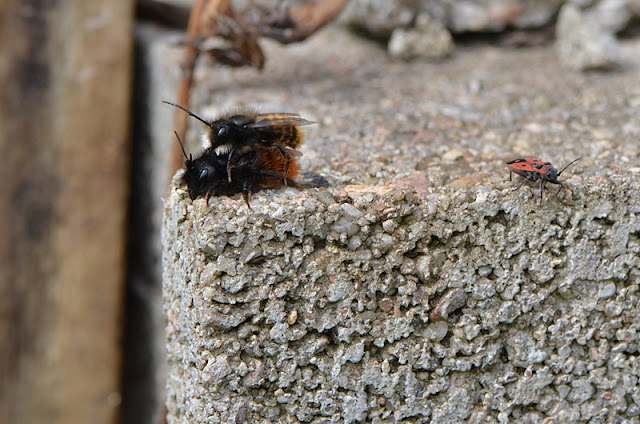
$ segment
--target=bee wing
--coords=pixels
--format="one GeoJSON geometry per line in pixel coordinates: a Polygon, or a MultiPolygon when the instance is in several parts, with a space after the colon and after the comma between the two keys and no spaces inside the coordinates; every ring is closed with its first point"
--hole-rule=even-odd
{"type": "Polygon", "coordinates": [[[274,126],[300,126],[314,124],[314,121],[310,121],[300,117],[298,114],[290,113],[272,113],[270,114],[260,114],[256,115],[256,120],[257,121],[246,126],[250,128],[264,128],[274,126]]]}
{"type": "Polygon", "coordinates": [[[286,147],[285,149],[290,156],[299,158],[299,157],[303,156],[303,153],[297,150],[286,147]]]}

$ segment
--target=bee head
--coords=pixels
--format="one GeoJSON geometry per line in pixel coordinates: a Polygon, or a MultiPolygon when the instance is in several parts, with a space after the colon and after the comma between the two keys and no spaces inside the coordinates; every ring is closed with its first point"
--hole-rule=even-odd
{"type": "Polygon", "coordinates": [[[213,132],[215,132],[215,136],[217,139],[221,139],[223,140],[228,137],[231,131],[230,126],[227,122],[223,122],[219,124],[214,128],[212,128],[213,132]]]}
{"type": "Polygon", "coordinates": [[[227,120],[219,120],[212,123],[209,130],[207,131],[209,134],[209,140],[213,146],[219,146],[225,144],[230,143],[233,134],[237,128],[233,124],[233,123],[227,120]]]}
{"type": "Polygon", "coordinates": [[[187,156],[184,146],[178,134],[174,131],[185,158],[185,170],[181,180],[182,184],[187,186],[187,190],[192,200],[196,199],[197,197],[206,195],[207,192],[214,191],[216,181],[218,181],[225,176],[224,170],[225,164],[219,161],[215,161],[215,157],[202,157],[194,159],[192,155],[187,156]]]}
{"type": "Polygon", "coordinates": [[[210,143],[216,149],[215,153],[218,155],[223,155],[229,152],[234,144],[241,143],[247,138],[246,126],[255,122],[254,116],[240,114],[230,116],[221,118],[211,123],[207,132],[210,143]]]}
{"type": "Polygon", "coordinates": [[[208,154],[195,159],[190,159],[185,162],[185,171],[181,181],[187,186],[187,190],[191,199],[194,200],[199,197],[205,196],[208,194],[218,195],[225,191],[225,183],[227,182],[226,159],[214,155],[208,154]]]}

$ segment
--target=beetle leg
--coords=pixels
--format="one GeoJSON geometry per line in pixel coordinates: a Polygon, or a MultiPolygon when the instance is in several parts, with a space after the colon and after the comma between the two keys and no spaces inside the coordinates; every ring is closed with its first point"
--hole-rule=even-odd
{"type": "Polygon", "coordinates": [[[525,177],[519,185],[512,190],[512,191],[516,191],[517,190],[523,186],[525,182],[527,182],[529,179],[525,177]]]}

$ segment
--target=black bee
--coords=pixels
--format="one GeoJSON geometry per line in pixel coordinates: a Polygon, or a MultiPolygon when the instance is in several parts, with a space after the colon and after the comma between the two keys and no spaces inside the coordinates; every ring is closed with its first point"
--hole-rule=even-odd
{"type": "MultiPolygon", "coordinates": [[[[296,187],[296,182],[281,172],[274,172],[270,170],[264,169],[264,161],[268,161],[273,159],[274,152],[269,152],[261,157],[261,161],[255,162],[241,158],[231,169],[232,180],[227,179],[228,154],[217,155],[207,150],[199,157],[187,156],[183,144],[176,131],[175,133],[185,157],[185,169],[181,181],[187,188],[191,200],[204,196],[207,202],[210,195],[219,196],[223,195],[232,196],[241,192],[248,207],[250,208],[250,194],[263,188],[283,186],[283,177],[287,184],[296,187]]],[[[294,169],[297,176],[298,169],[296,164],[296,168],[290,167],[290,171],[294,169]]],[[[283,160],[277,161],[283,168],[283,160]]]]}
{"type": "Polygon", "coordinates": [[[302,154],[296,150],[303,144],[304,135],[299,126],[313,124],[314,122],[300,118],[298,114],[286,113],[270,113],[262,114],[250,109],[241,109],[233,113],[222,116],[217,119],[210,121],[205,120],[182,106],[164,100],[165,103],[178,108],[205,124],[206,128],[205,137],[211,145],[205,153],[227,158],[226,166],[227,178],[230,184],[233,179],[233,168],[249,163],[258,163],[259,169],[268,172],[281,174],[285,186],[298,175],[298,166],[294,157],[302,154]],[[279,160],[267,152],[276,152],[283,160],[279,160]],[[262,160],[266,152],[269,160],[262,160]]]}

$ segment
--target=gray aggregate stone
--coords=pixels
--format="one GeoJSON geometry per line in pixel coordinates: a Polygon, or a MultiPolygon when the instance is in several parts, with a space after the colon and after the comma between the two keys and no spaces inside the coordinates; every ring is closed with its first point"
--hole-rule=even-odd
{"type": "Polygon", "coordinates": [[[559,16],[556,30],[557,40],[556,44],[560,61],[568,67],[577,70],[593,70],[614,68],[621,65],[621,57],[620,48],[613,31],[604,23],[600,20],[601,14],[587,14],[569,2],[563,6],[559,16]]]}
{"type": "Polygon", "coordinates": [[[425,14],[419,14],[416,19],[415,26],[410,29],[398,28],[393,30],[388,45],[388,49],[391,56],[406,60],[419,58],[423,59],[427,58],[436,60],[443,59],[452,54],[454,47],[453,39],[451,35],[442,24],[425,14]]]}
{"type": "MultiPolygon", "coordinates": [[[[556,25],[556,41],[558,57],[565,66],[580,71],[615,68],[622,65],[619,44],[615,36],[640,17],[640,3],[636,0],[598,0],[594,1],[566,0],[520,1],[507,2],[500,0],[466,1],[428,0],[405,2],[389,2],[382,0],[351,0],[341,18],[352,25],[363,29],[378,39],[388,40],[388,50],[391,56],[405,60],[418,58],[425,59],[441,59],[450,55],[455,49],[451,34],[474,32],[494,33],[510,29],[535,30],[545,26],[556,25]]],[[[536,38],[523,36],[522,40],[536,38]]]]}

